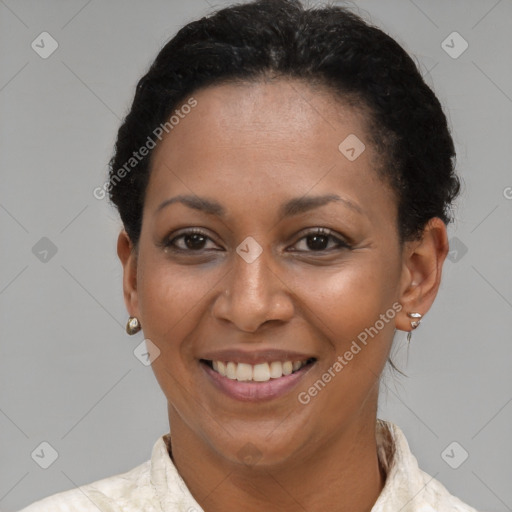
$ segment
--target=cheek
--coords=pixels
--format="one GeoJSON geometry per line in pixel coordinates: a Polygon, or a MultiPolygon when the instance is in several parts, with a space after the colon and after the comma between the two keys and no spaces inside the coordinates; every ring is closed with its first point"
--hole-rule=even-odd
{"type": "Polygon", "coordinates": [[[192,331],[207,304],[208,292],[214,288],[222,278],[222,269],[192,266],[177,266],[159,255],[150,254],[145,257],[141,257],[139,261],[138,290],[139,304],[142,326],[146,325],[145,334],[150,338],[154,338],[156,343],[166,348],[171,346],[176,349],[183,338],[192,331]]]}
{"type": "Polygon", "coordinates": [[[186,351],[189,346],[187,339],[199,324],[199,317],[204,307],[204,297],[212,286],[210,279],[197,277],[197,269],[192,271],[192,267],[178,267],[159,255],[148,254],[139,258],[138,291],[140,317],[144,330],[144,336],[152,341],[161,352],[152,364],[152,369],[159,384],[168,400],[180,409],[185,408],[188,395],[186,389],[194,389],[189,365],[191,357],[186,351]]]}
{"type": "Polygon", "coordinates": [[[373,250],[354,256],[335,269],[315,267],[304,268],[293,276],[294,288],[306,307],[304,311],[326,336],[335,342],[343,344],[355,337],[366,328],[374,324],[381,314],[385,314],[396,299],[396,285],[400,275],[398,261],[391,258],[385,259],[382,254],[377,255],[373,250]]]}
{"type": "Polygon", "coordinates": [[[376,385],[386,363],[393,339],[396,312],[393,306],[397,297],[394,284],[399,276],[397,260],[375,262],[375,255],[368,254],[332,273],[319,270],[315,273],[309,270],[295,280],[300,289],[299,294],[303,299],[308,323],[314,327],[314,335],[319,338],[326,349],[318,377],[312,387],[299,390],[299,402],[306,405],[324,418],[326,428],[336,429],[340,422],[345,421],[348,414],[359,409],[368,399],[376,400],[376,385]]]}

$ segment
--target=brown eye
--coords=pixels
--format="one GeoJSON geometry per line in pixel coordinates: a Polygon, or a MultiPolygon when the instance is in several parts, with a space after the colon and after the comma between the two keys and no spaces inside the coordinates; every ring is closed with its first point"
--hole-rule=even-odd
{"type": "Polygon", "coordinates": [[[329,241],[329,236],[322,235],[318,235],[310,235],[306,237],[306,244],[309,249],[313,251],[321,251],[326,249],[328,245],[329,241]]]}
{"type": "Polygon", "coordinates": [[[297,252],[318,252],[316,253],[325,252],[329,252],[338,249],[349,249],[352,247],[340,237],[336,236],[329,230],[325,228],[319,228],[308,233],[296,242],[295,247],[292,251],[297,252]]]}
{"type": "Polygon", "coordinates": [[[203,249],[207,239],[208,238],[200,234],[192,234],[190,235],[186,235],[182,237],[184,241],[186,247],[191,250],[198,250],[203,249]]]}
{"type": "Polygon", "coordinates": [[[179,252],[198,252],[206,250],[217,249],[218,251],[218,247],[212,239],[203,232],[194,230],[189,230],[175,237],[171,237],[163,243],[164,248],[167,250],[179,252]]]}

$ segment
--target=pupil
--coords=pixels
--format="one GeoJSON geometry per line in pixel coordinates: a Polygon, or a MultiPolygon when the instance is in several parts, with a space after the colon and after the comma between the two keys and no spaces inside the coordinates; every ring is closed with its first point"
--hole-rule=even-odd
{"type": "Polygon", "coordinates": [[[204,244],[205,240],[204,236],[200,234],[194,234],[190,235],[185,236],[185,242],[188,249],[201,249],[204,244]]]}
{"type": "Polygon", "coordinates": [[[324,235],[312,235],[308,237],[308,248],[312,250],[322,250],[326,248],[328,243],[328,237],[324,235]]]}

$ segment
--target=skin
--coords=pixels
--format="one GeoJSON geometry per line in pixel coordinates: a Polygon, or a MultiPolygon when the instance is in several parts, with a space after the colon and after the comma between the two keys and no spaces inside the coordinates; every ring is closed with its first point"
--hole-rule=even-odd
{"type": "Polygon", "coordinates": [[[227,84],[196,91],[197,106],[163,140],[153,153],[151,176],[145,198],[141,236],[135,247],[123,230],[118,238],[118,253],[124,268],[124,295],[129,314],[140,319],[145,334],[161,351],[152,368],[167,399],[172,436],[172,458],[194,497],[209,512],[232,510],[237,506],[249,511],[333,511],[370,511],[385,484],[376,455],[375,426],[379,381],[389,353],[395,329],[411,331],[409,312],[427,313],[437,293],[448,246],[445,224],[438,218],[430,219],[420,239],[400,244],[397,228],[397,200],[392,190],[377,172],[379,158],[368,141],[364,114],[344,105],[328,92],[295,80],[277,79],[243,84],[227,84]],[[317,360],[293,390],[275,399],[254,403],[232,399],[213,386],[198,359],[207,351],[234,348],[246,351],[277,348],[313,355],[317,360]],[[351,345],[352,341],[397,302],[404,308],[305,406],[297,400],[298,392],[307,391],[351,345]],[[293,198],[319,196],[334,193],[352,202],[360,212],[338,200],[290,217],[281,216],[280,205],[293,198]],[[218,201],[226,211],[223,218],[176,202],[157,211],[162,202],[183,193],[218,201]],[[200,228],[207,237],[201,250],[187,248],[184,237],[173,242],[186,252],[174,253],[162,244],[183,234],[184,228],[200,228]],[[365,151],[352,163],[337,148],[350,133],[367,142],[365,151]],[[235,252],[238,245],[249,235],[264,249],[260,256],[249,264],[235,252]],[[335,239],[323,239],[326,249],[313,251],[308,231],[321,227],[331,229],[335,239]],[[248,450],[256,456],[249,464],[241,459],[248,450]],[[336,239],[351,241],[351,248],[337,246],[336,239]]]}

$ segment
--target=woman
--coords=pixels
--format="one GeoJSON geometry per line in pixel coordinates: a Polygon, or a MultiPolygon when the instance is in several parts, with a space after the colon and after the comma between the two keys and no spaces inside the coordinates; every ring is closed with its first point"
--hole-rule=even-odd
{"type": "Polygon", "coordinates": [[[118,239],[118,253],[124,269],[123,287],[130,335],[143,329],[156,378],[167,398],[171,432],[156,441],[150,461],[125,473],[41,500],[24,510],[181,511],[221,511],[239,509],[251,511],[474,511],[419,469],[398,426],[376,419],[380,376],[387,362],[396,329],[412,333],[431,306],[438,291],[448,246],[446,228],[460,184],[453,170],[454,147],[441,106],[404,50],[391,38],[341,7],[306,10],[295,0],[262,0],[225,9],[186,26],[165,46],[138,85],[132,108],[119,131],[108,190],[125,226],[118,239]]]}

